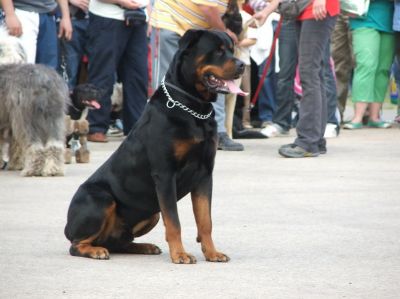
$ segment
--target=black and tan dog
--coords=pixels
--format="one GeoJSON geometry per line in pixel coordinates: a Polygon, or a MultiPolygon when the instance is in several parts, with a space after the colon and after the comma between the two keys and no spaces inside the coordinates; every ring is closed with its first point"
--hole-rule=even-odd
{"type": "Polygon", "coordinates": [[[161,212],[166,230],[166,239],[168,243],[172,262],[188,264],[197,262],[195,257],[185,251],[181,239],[181,228],[177,210],[177,201],[190,192],[198,231],[197,241],[201,243],[202,250],[207,261],[218,262],[228,262],[228,256],[216,250],[212,238],[211,210],[212,176],[217,145],[216,123],[211,102],[216,100],[216,93],[241,92],[233,83],[233,79],[238,78],[243,72],[243,63],[233,57],[233,44],[228,35],[222,32],[199,30],[190,30],[181,38],[178,49],[163,82],[149,101],[141,118],[117,150],[86,182],[81,185],[72,200],[68,213],[68,220],[65,230],[65,235],[72,243],[70,250],[71,255],[101,259],[109,259],[109,252],[148,254],[161,254],[160,249],[156,245],[133,243],[133,239],[147,233],[157,224],[161,212]]]}

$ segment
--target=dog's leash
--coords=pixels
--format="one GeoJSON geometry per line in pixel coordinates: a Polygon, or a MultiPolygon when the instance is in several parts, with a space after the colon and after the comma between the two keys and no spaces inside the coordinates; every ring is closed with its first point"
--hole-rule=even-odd
{"type": "MultiPolygon", "coordinates": [[[[176,100],[173,100],[168,91],[165,85],[165,75],[161,81],[161,85],[164,92],[168,100],[166,103],[166,107],[170,109],[174,108],[176,106],[189,113],[193,116],[199,119],[203,120],[207,119],[211,116],[213,112],[213,108],[211,108],[211,111],[207,114],[200,114],[194,111],[188,107],[176,100]]],[[[184,92],[182,93],[186,94],[188,93],[184,92]]],[[[181,89],[176,89],[179,90],[181,89]]]]}
{"type": "Polygon", "coordinates": [[[271,64],[273,57],[275,53],[276,44],[281,30],[283,19],[284,18],[280,17],[274,36],[269,56],[264,68],[263,71],[261,78],[259,80],[257,88],[251,100],[250,109],[254,108],[256,103],[258,99],[258,96],[264,83],[266,76],[271,64]]]}

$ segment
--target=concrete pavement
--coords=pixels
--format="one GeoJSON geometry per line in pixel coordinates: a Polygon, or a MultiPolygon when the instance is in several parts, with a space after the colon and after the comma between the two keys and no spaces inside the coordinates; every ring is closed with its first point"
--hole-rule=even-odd
{"type": "Polygon", "coordinates": [[[197,265],[175,265],[170,262],[161,222],[150,234],[136,240],[156,244],[164,251],[160,256],[112,255],[110,260],[102,261],[72,257],[68,253],[69,244],[63,234],[69,202],[76,189],[112,152],[122,140],[117,137],[107,144],[89,144],[92,152],[91,164],[67,164],[66,177],[46,178],[21,178],[17,172],[0,171],[0,298],[236,298],[400,298],[400,128],[386,129],[365,129],[354,131],[342,131],[340,137],[328,140],[328,153],[317,158],[299,159],[283,159],[276,153],[280,145],[293,141],[294,136],[260,140],[243,140],[246,150],[242,152],[218,152],[214,176],[213,219],[216,246],[232,258],[228,264],[216,264],[205,262],[199,246],[195,241],[196,229],[189,197],[178,203],[185,247],[199,259],[197,265]]]}

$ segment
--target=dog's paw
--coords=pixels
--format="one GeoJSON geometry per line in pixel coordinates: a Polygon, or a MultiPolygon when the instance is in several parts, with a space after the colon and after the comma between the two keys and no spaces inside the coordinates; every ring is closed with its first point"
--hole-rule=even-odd
{"type": "Polygon", "coordinates": [[[207,261],[212,262],[227,262],[231,259],[228,256],[223,253],[214,251],[216,252],[208,253],[210,254],[204,253],[204,254],[207,261]]]}
{"type": "Polygon", "coordinates": [[[194,264],[197,262],[196,258],[192,255],[185,252],[176,252],[178,253],[171,254],[171,259],[173,263],[178,264],[194,264]]]}
{"type": "Polygon", "coordinates": [[[156,255],[158,255],[162,253],[161,249],[157,246],[153,244],[145,243],[130,243],[129,245],[120,250],[120,252],[126,253],[137,254],[156,255]]]}
{"type": "Polygon", "coordinates": [[[90,245],[84,244],[82,245],[74,245],[70,247],[70,254],[73,256],[87,257],[90,258],[104,260],[108,260],[109,258],[109,252],[106,248],[100,247],[94,247],[90,245]]]}

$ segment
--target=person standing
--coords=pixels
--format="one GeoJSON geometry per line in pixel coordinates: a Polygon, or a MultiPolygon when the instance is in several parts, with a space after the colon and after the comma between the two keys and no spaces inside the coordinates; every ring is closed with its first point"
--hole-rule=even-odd
{"type": "Polygon", "coordinates": [[[68,6],[68,0],[50,0],[46,1],[40,0],[1,0],[1,6],[5,15],[5,23],[10,35],[18,37],[27,55],[27,62],[44,64],[55,69],[58,67],[58,45],[56,24],[55,15],[58,3],[61,13],[61,19],[58,33],[58,37],[70,40],[72,35],[72,28],[68,6]]]}
{"type": "Polygon", "coordinates": [[[121,0],[117,3],[112,0],[91,0],[89,6],[89,23],[87,31],[88,75],[88,82],[104,90],[101,100],[101,109],[91,110],[88,115],[89,127],[88,140],[94,142],[107,142],[106,133],[110,125],[111,99],[113,88],[117,76],[123,87],[123,109],[122,118],[124,135],[128,135],[131,129],[143,112],[147,99],[148,66],[147,61],[147,24],[145,18],[145,8],[148,4],[148,0],[121,0]],[[134,10],[137,14],[138,20],[129,20],[124,17],[127,10],[134,10]]]}
{"type": "MultiPolygon", "coordinates": [[[[299,119],[296,127],[297,137],[293,143],[281,146],[278,152],[281,156],[289,158],[317,157],[321,153],[326,153],[326,141],[324,135],[327,119],[327,100],[325,84],[323,73],[323,60],[324,53],[329,43],[331,34],[335,25],[336,17],[340,11],[339,0],[313,0],[300,15],[297,20],[299,39],[299,54],[298,61],[303,95],[300,105],[299,119]]],[[[273,0],[272,5],[268,6],[254,17],[262,22],[278,5],[281,0],[273,0]]]]}
{"type": "Polygon", "coordinates": [[[381,119],[380,114],[381,109],[389,84],[389,79],[390,69],[393,62],[395,46],[395,36],[393,30],[393,18],[394,8],[393,1],[387,0],[375,0],[370,3],[369,9],[366,17],[360,18],[352,18],[350,22],[353,38],[353,46],[356,66],[354,72],[352,88],[352,100],[355,105],[355,110],[351,122],[346,123],[343,128],[351,130],[363,128],[362,120],[368,107],[369,119],[368,126],[375,128],[389,128],[391,125],[381,119]]]}

